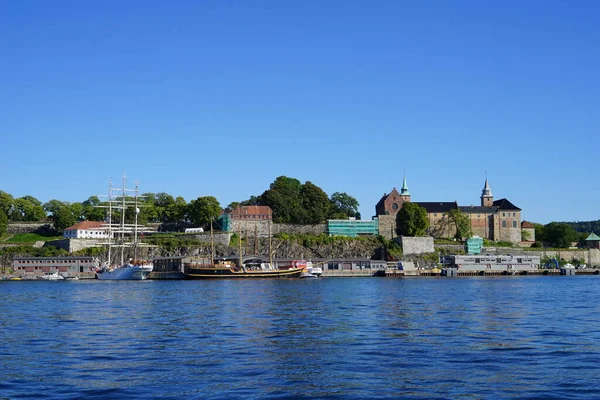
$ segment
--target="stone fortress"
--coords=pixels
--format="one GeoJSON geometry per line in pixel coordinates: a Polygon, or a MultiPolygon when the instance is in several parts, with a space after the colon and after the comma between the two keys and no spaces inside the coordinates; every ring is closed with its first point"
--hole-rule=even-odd
{"type": "MultiPolygon", "coordinates": [[[[456,202],[413,202],[426,209],[430,224],[429,235],[436,237],[453,237],[456,232],[455,226],[448,221],[447,213],[452,210],[457,209],[469,217],[473,234],[489,240],[516,243],[522,243],[522,233],[521,209],[505,198],[495,200],[488,182],[487,177],[480,198],[480,206],[461,206],[456,202]]],[[[411,197],[405,176],[399,193],[395,187],[389,194],[384,194],[375,207],[376,216],[379,220],[379,234],[389,239],[396,237],[396,217],[403,204],[411,201],[411,197]]],[[[533,242],[535,238],[531,236],[531,229],[528,229],[527,241],[533,242]]]]}

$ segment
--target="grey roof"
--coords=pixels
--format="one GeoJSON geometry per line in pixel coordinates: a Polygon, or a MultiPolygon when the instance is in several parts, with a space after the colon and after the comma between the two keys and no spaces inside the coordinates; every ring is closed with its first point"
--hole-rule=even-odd
{"type": "Polygon", "coordinates": [[[497,206],[499,208],[497,209],[508,210],[518,210],[518,211],[522,210],[513,204],[508,200],[504,198],[500,199],[493,202],[493,206],[497,206]]]}
{"type": "Polygon", "coordinates": [[[498,208],[499,207],[491,206],[476,206],[470,205],[472,206],[459,206],[460,211],[463,213],[473,214],[474,213],[483,213],[492,214],[497,212],[498,208]]]}
{"type": "Polygon", "coordinates": [[[451,210],[459,208],[457,202],[414,202],[425,209],[429,213],[445,213],[451,210]]]}

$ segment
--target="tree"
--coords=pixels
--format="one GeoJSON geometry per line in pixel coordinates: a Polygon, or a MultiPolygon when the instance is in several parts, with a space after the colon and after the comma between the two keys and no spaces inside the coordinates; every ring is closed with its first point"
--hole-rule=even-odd
{"type": "Polygon", "coordinates": [[[455,238],[460,240],[471,237],[473,234],[469,217],[467,214],[461,212],[460,209],[451,209],[447,214],[449,221],[455,225],[456,229],[455,238]]]}
{"type": "Polygon", "coordinates": [[[211,196],[204,196],[190,202],[188,209],[190,219],[193,224],[200,227],[208,227],[211,221],[215,219],[220,215],[221,209],[220,205],[217,199],[211,196]]]}
{"type": "Polygon", "coordinates": [[[55,213],[62,207],[67,203],[54,199],[43,204],[43,207],[45,211],[49,214],[51,219],[53,219],[55,213]]]}
{"type": "Polygon", "coordinates": [[[60,231],[62,231],[68,227],[72,226],[78,221],[72,210],[70,206],[64,205],[56,211],[53,216],[54,222],[54,228],[60,231]]]}
{"type": "Polygon", "coordinates": [[[70,209],[77,221],[80,221],[84,219],[84,207],[82,203],[76,202],[69,205],[70,209]]]}
{"type": "Polygon", "coordinates": [[[279,176],[270,186],[270,188],[261,195],[261,204],[268,206],[272,209],[274,222],[285,223],[302,223],[304,211],[300,202],[300,194],[302,189],[302,185],[300,181],[296,179],[283,176],[279,176]]]}
{"type": "Polygon", "coordinates": [[[240,202],[233,201],[235,202],[231,202],[225,209],[226,212],[229,213],[236,209],[241,205],[240,202]]]}
{"type": "Polygon", "coordinates": [[[429,226],[429,222],[427,212],[424,208],[415,203],[403,203],[402,207],[398,213],[396,218],[397,226],[397,232],[399,235],[410,236],[417,236],[424,235],[429,226]]]}
{"type": "Polygon", "coordinates": [[[315,224],[324,222],[328,216],[331,204],[327,195],[322,189],[308,181],[301,187],[300,198],[301,208],[305,211],[303,221],[300,223],[309,224],[315,224]]]}
{"type": "Polygon", "coordinates": [[[42,221],[46,220],[47,213],[42,206],[37,199],[33,198],[36,201],[32,202],[31,200],[32,196],[26,196],[14,200],[13,206],[9,215],[8,215],[11,220],[16,221],[42,221]]]}
{"type": "Polygon", "coordinates": [[[573,227],[565,223],[551,222],[545,226],[545,241],[549,247],[560,248],[567,248],[571,246],[571,242],[575,242],[579,239],[577,233],[573,227]]]}
{"type": "Polygon", "coordinates": [[[13,196],[3,191],[0,191],[0,210],[4,211],[4,212],[9,218],[13,207],[14,200],[13,196]]]}
{"type": "Polygon", "coordinates": [[[97,196],[92,196],[83,202],[82,201],[83,211],[83,219],[90,221],[104,221],[106,213],[106,209],[101,207],[100,207],[102,203],[97,196]]]}
{"type": "Polygon", "coordinates": [[[8,218],[5,212],[1,209],[0,210],[0,235],[2,235],[7,232],[8,222],[8,218]]]}
{"type": "Polygon", "coordinates": [[[330,212],[330,216],[344,214],[348,217],[354,217],[360,220],[360,214],[358,211],[359,204],[357,200],[353,197],[344,192],[336,192],[331,195],[330,199],[331,207],[330,212]]]}
{"type": "Polygon", "coordinates": [[[175,198],[174,204],[170,205],[167,210],[167,222],[184,222],[187,218],[187,211],[189,206],[183,197],[179,196],[175,198]]]}

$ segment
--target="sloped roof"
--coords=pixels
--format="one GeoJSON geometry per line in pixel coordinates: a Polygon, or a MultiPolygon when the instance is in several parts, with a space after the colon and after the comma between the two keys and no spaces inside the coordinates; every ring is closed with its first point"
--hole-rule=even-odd
{"type": "Polygon", "coordinates": [[[454,209],[458,208],[457,202],[413,202],[426,209],[427,213],[444,213],[454,209]]]}
{"type": "Polygon", "coordinates": [[[586,241],[600,241],[600,236],[599,238],[596,234],[592,233],[586,238],[586,241]]]}
{"type": "Polygon", "coordinates": [[[472,205],[470,206],[459,206],[459,208],[461,212],[470,214],[477,213],[483,213],[492,214],[498,211],[498,207],[492,206],[476,206],[472,205]]]}
{"type": "Polygon", "coordinates": [[[81,230],[92,229],[96,229],[104,227],[105,223],[100,221],[83,221],[76,224],[65,229],[66,230],[81,230]]]}
{"type": "Polygon", "coordinates": [[[504,198],[500,199],[493,202],[493,206],[495,206],[502,210],[517,210],[519,211],[522,210],[513,204],[508,200],[504,198]]]}
{"type": "Polygon", "coordinates": [[[239,206],[230,213],[234,216],[251,215],[272,215],[272,209],[268,206],[239,206]]]}
{"type": "Polygon", "coordinates": [[[523,228],[534,228],[534,227],[533,223],[532,223],[528,221],[522,221],[521,226],[523,228]]]}

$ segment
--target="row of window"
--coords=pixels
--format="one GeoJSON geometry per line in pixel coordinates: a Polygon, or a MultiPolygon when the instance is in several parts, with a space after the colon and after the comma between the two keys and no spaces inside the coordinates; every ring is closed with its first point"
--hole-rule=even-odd
{"type": "MultiPolygon", "coordinates": [[[[516,221],[512,221],[512,226],[513,228],[517,228],[517,223],[516,221]]],[[[502,227],[505,228],[507,227],[507,221],[502,221],[502,227]]]]}
{"type": "Polygon", "coordinates": [[[63,264],[68,263],[72,264],[77,262],[84,263],[93,263],[93,261],[87,260],[15,260],[15,263],[24,264],[63,264]]]}

